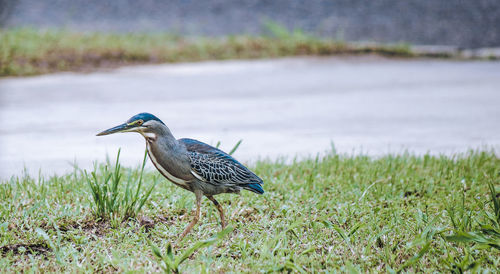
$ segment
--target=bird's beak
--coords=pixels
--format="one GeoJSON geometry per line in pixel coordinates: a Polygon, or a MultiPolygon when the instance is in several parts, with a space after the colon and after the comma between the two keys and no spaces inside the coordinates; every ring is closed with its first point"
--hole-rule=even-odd
{"type": "Polygon", "coordinates": [[[120,132],[127,132],[134,131],[133,129],[137,127],[137,125],[125,123],[120,125],[119,125],[101,132],[96,135],[97,136],[102,136],[120,132]]]}

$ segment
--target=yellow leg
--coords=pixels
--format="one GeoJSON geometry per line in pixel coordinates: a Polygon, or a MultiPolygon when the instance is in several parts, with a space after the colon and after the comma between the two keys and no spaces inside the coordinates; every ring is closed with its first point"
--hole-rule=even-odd
{"type": "Polygon", "coordinates": [[[198,192],[195,191],[196,199],[196,210],[195,215],[193,219],[190,223],[185,229],[183,233],[181,235],[180,240],[182,240],[191,230],[194,226],[199,220],[200,216],[200,211],[202,194],[198,192]]]}
{"type": "Polygon", "coordinates": [[[226,226],[225,218],[224,216],[224,212],[222,207],[215,198],[212,197],[214,196],[207,196],[207,198],[213,202],[219,212],[221,221],[222,231],[226,226]]]}

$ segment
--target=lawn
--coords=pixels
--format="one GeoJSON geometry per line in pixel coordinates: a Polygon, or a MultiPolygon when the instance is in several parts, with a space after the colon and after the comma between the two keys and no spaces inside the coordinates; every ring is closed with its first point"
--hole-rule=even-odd
{"type": "Polygon", "coordinates": [[[267,58],[275,57],[305,55],[322,56],[344,54],[363,54],[372,53],[386,56],[407,57],[421,56],[440,57],[450,57],[442,54],[418,54],[411,52],[409,46],[404,44],[386,45],[361,45],[347,44],[342,41],[330,39],[322,39],[296,31],[291,32],[275,24],[269,23],[267,33],[259,36],[241,35],[221,37],[189,37],[166,33],[125,33],[81,32],[70,30],[50,29],[42,30],[25,28],[17,29],[0,29],[0,76],[24,76],[63,71],[90,71],[100,68],[112,68],[125,65],[153,63],[165,63],[210,60],[267,58]]]}
{"type": "Polygon", "coordinates": [[[70,272],[85,271],[160,271],[177,260],[180,272],[270,272],[281,271],[304,272],[419,272],[483,270],[498,271],[500,267],[500,201],[499,186],[500,160],[493,151],[477,151],[449,156],[388,155],[376,158],[362,155],[339,155],[333,151],[322,157],[300,160],[259,161],[250,167],[264,180],[265,195],[259,195],[246,191],[239,195],[224,194],[217,197],[226,211],[230,229],[221,234],[217,210],[207,199],[203,200],[201,221],[182,242],[177,238],[190,220],[194,205],[194,195],[168,182],[151,169],[141,174],[141,167],[116,169],[115,162],[99,164],[94,176],[75,167],[74,172],[65,175],[37,179],[27,176],[13,177],[0,183],[0,271],[70,272]],[[99,199],[108,199],[103,208],[97,206],[99,199]],[[111,175],[105,190],[105,176],[111,175]],[[105,191],[104,196],[94,196],[100,191],[105,191]]]}

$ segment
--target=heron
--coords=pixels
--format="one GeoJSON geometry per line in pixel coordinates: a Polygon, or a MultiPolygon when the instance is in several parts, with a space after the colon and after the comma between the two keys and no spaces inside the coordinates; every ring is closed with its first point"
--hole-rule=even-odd
{"type": "Polygon", "coordinates": [[[194,193],[196,200],[196,210],[193,218],[181,235],[180,240],[187,235],[200,219],[200,209],[203,196],[207,197],[215,206],[219,212],[222,229],[226,228],[226,223],[222,206],[213,196],[223,193],[238,193],[243,189],[259,194],[265,193],[262,187],[263,180],[245,166],[228,154],[219,149],[202,142],[188,138],[176,139],[166,125],[157,117],[149,113],[138,113],[124,123],[98,133],[97,136],[128,132],[136,132],[142,135],[146,142],[146,147],[149,158],[158,171],[173,184],[194,193]]]}

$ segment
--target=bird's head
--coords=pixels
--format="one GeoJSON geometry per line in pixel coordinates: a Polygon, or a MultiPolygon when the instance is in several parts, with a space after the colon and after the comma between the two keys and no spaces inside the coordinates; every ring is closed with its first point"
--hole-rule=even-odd
{"type": "Polygon", "coordinates": [[[101,132],[96,135],[99,136],[107,135],[121,132],[137,132],[146,137],[155,137],[156,133],[160,127],[165,126],[163,122],[155,116],[151,114],[147,113],[140,113],[130,118],[127,122],[106,130],[101,132]]]}

